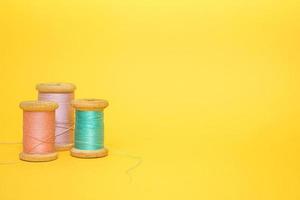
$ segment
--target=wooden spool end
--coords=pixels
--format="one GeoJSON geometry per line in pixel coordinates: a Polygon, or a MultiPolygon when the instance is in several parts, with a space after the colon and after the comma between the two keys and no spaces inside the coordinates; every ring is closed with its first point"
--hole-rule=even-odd
{"type": "Polygon", "coordinates": [[[89,111],[102,111],[109,105],[108,101],[107,101],[103,99],[77,99],[72,101],[72,105],[76,110],[89,111]]]}
{"type": "Polygon", "coordinates": [[[20,103],[19,107],[25,111],[33,112],[36,111],[53,111],[58,108],[58,104],[54,102],[50,101],[24,101],[20,103]]]}
{"type": "Polygon", "coordinates": [[[97,158],[104,157],[108,155],[108,150],[105,148],[97,150],[82,150],[74,148],[72,148],[70,152],[73,157],[82,158],[97,158]]]}
{"type": "Polygon", "coordinates": [[[75,85],[71,83],[54,82],[52,83],[41,83],[36,85],[36,89],[41,93],[73,93],[76,88],[76,86],[75,85]]]}
{"type": "Polygon", "coordinates": [[[58,155],[56,152],[44,154],[30,154],[22,152],[21,154],[20,152],[19,158],[24,161],[35,162],[45,162],[55,160],[57,159],[58,155]]]}
{"type": "Polygon", "coordinates": [[[73,147],[73,143],[69,143],[71,144],[55,144],[55,149],[58,151],[64,151],[69,150],[73,147]]]}

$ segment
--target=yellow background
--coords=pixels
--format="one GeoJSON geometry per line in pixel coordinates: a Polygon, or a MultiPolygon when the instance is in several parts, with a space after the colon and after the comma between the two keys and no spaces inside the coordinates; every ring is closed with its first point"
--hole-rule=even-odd
{"type": "Polygon", "coordinates": [[[300,194],[300,125],[300,97],[299,93],[300,75],[300,1],[247,0],[74,0],[0,0],[0,89],[1,93],[0,138],[0,200],[17,199],[72,199],[76,200],[121,199],[192,199],[215,200],[300,200],[300,194]],[[109,100],[110,106],[105,113],[106,146],[110,149],[111,155],[104,159],[84,160],[70,157],[68,152],[59,153],[59,160],[46,163],[28,163],[17,160],[22,145],[6,144],[2,142],[20,142],[22,137],[22,113],[18,106],[19,102],[36,98],[35,83],[61,80],[77,84],[76,98],[104,98],[109,100]]]}

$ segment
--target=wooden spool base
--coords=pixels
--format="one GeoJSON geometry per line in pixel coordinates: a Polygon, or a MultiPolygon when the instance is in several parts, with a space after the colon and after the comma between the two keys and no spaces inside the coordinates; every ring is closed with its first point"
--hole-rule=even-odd
{"type": "Polygon", "coordinates": [[[42,162],[51,161],[57,159],[57,154],[56,152],[44,154],[30,154],[22,152],[21,154],[20,152],[19,158],[24,161],[35,162],[42,162]]]}
{"type": "Polygon", "coordinates": [[[55,144],[55,149],[58,151],[64,151],[69,150],[73,147],[73,143],[69,143],[71,144],[55,144]]]}
{"type": "Polygon", "coordinates": [[[97,158],[104,157],[108,155],[108,150],[105,148],[98,150],[81,150],[74,148],[72,148],[70,152],[73,157],[84,158],[97,158]]]}

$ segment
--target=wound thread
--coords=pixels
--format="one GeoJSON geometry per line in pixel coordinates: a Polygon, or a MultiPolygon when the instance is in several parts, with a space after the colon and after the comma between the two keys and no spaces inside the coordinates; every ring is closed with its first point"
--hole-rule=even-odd
{"type": "Polygon", "coordinates": [[[55,118],[54,111],[40,112],[31,112],[25,111],[23,114],[23,151],[24,153],[33,154],[42,154],[51,153],[55,151],[54,144],[54,130],[55,118]]]}
{"type": "Polygon", "coordinates": [[[101,149],[105,146],[103,146],[104,141],[104,137],[103,130],[104,132],[103,116],[103,112],[99,111],[85,111],[77,110],[76,112],[75,143],[75,148],[82,150],[96,150],[101,149]]]}
{"type": "Polygon", "coordinates": [[[74,112],[72,106],[71,107],[71,102],[74,98],[74,93],[57,93],[59,94],[51,93],[39,93],[38,99],[44,101],[51,101],[56,102],[59,106],[60,107],[56,110],[55,117],[55,143],[60,146],[63,145],[67,145],[71,143],[73,143],[73,135],[74,119],[74,115],[73,117],[74,112]]]}

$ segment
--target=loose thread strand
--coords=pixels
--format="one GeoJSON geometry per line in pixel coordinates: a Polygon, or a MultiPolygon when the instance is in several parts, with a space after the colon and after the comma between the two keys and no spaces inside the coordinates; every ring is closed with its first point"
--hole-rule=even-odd
{"type": "Polygon", "coordinates": [[[112,153],[112,155],[122,156],[128,158],[136,160],[136,162],[131,166],[127,169],[126,170],[125,172],[129,178],[129,182],[132,182],[133,180],[132,174],[134,171],[135,170],[143,163],[143,158],[140,156],[138,156],[122,152],[118,151],[120,152],[117,151],[116,153],[112,153]]]}

